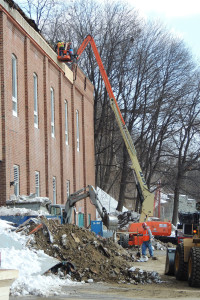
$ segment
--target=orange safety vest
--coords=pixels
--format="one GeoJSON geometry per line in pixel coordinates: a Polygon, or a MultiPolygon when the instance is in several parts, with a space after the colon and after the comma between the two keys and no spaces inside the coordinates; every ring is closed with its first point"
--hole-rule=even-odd
{"type": "Polygon", "coordinates": [[[58,48],[63,47],[65,46],[64,42],[60,42],[57,44],[58,48]]]}
{"type": "Polygon", "coordinates": [[[143,241],[149,241],[150,239],[148,232],[148,230],[145,230],[143,233],[143,241]]]}

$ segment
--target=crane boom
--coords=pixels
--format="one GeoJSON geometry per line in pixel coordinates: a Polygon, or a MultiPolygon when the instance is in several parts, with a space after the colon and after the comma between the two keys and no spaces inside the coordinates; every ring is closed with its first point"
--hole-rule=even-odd
{"type": "Polygon", "coordinates": [[[133,169],[134,177],[135,177],[136,185],[138,193],[142,206],[140,217],[140,222],[145,221],[149,216],[153,216],[154,199],[154,195],[149,190],[147,185],[142,171],[138,160],[136,150],[131,136],[128,130],[120,110],[109,81],[107,74],[105,70],[99,53],[94,40],[92,36],[88,35],[84,40],[77,51],[76,58],[78,60],[85,49],[90,42],[91,46],[97,62],[99,67],[100,72],[105,84],[105,86],[109,96],[111,107],[114,113],[124,141],[131,160],[132,164],[131,168],[133,169]]]}
{"type": "Polygon", "coordinates": [[[100,72],[103,79],[110,99],[113,99],[116,105],[116,108],[120,117],[122,123],[125,125],[125,123],[118,105],[112,90],[108,77],[103,65],[102,61],[95,43],[93,37],[90,35],[88,35],[82,43],[78,50],[77,51],[77,60],[79,59],[82,53],[85,49],[88,44],[89,43],[90,43],[97,62],[99,67],[100,72]]]}

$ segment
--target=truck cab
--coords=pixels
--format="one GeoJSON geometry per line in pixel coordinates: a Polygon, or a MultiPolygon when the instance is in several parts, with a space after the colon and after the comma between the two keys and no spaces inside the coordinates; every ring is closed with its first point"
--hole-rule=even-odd
{"type": "Polygon", "coordinates": [[[65,218],[66,214],[65,209],[65,205],[59,204],[52,204],[51,206],[50,204],[49,211],[49,212],[52,217],[53,218],[57,217],[60,221],[61,224],[64,224],[65,222],[65,218]]]}

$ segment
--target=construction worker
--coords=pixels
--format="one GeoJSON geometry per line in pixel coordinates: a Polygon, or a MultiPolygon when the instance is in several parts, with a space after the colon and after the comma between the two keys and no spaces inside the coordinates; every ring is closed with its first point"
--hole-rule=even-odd
{"type": "Polygon", "coordinates": [[[145,257],[146,255],[146,250],[148,247],[149,253],[151,258],[153,258],[153,254],[152,241],[153,237],[152,233],[150,229],[147,225],[146,223],[142,223],[142,226],[144,230],[143,232],[143,236],[142,251],[142,256],[145,257]]]}
{"type": "Polygon", "coordinates": [[[73,55],[73,53],[72,42],[71,44],[70,42],[69,48],[69,52],[71,59],[73,55]]]}
{"type": "Polygon", "coordinates": [[[73,51],[72,44],[73,43],[70,42],[66,43],[65,48],[67,51],[67,56],[68,54],[71,58],[72,60],[73,55],[73,51]]]}
{"type": "Polygon", "coordinates": [[[65,43],[60,41],[58,41],[56,47],[57,52],[58,50],[59,56],[63,56],[63,52],[65,49],[65,43]]]}

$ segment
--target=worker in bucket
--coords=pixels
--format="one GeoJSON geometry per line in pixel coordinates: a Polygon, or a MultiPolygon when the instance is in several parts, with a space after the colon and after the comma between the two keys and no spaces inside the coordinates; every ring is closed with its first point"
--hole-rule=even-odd
{"type": "Polygon", "coordinates": [[[68,54],[71,58],[72,60],[73,56],[73,51],[72,44],[73,43],[70,42],[66,43],[65,49],[67,50],[67,56],[68,54]]]}
{"type": "Polygon", "coordinates": [[[56,51],[60,52],[58,54],[59,56],[63,56],[63,52],[65,49],[65,43],[60,41],[57,41],[56,50],[56,51]]]}
{"type": "Polygon", "coordinates": [[[144,230],[143,232],[143,236],[142,251],[142,256],[145,257],[146,257],[146,250],[148,247],[149,253],[151,258],[153,258],[153,254],[152,241],[153,237],[152,233],[150,229],[147,225],[146,223],[142,223],[142,226],[144,230]]]}

